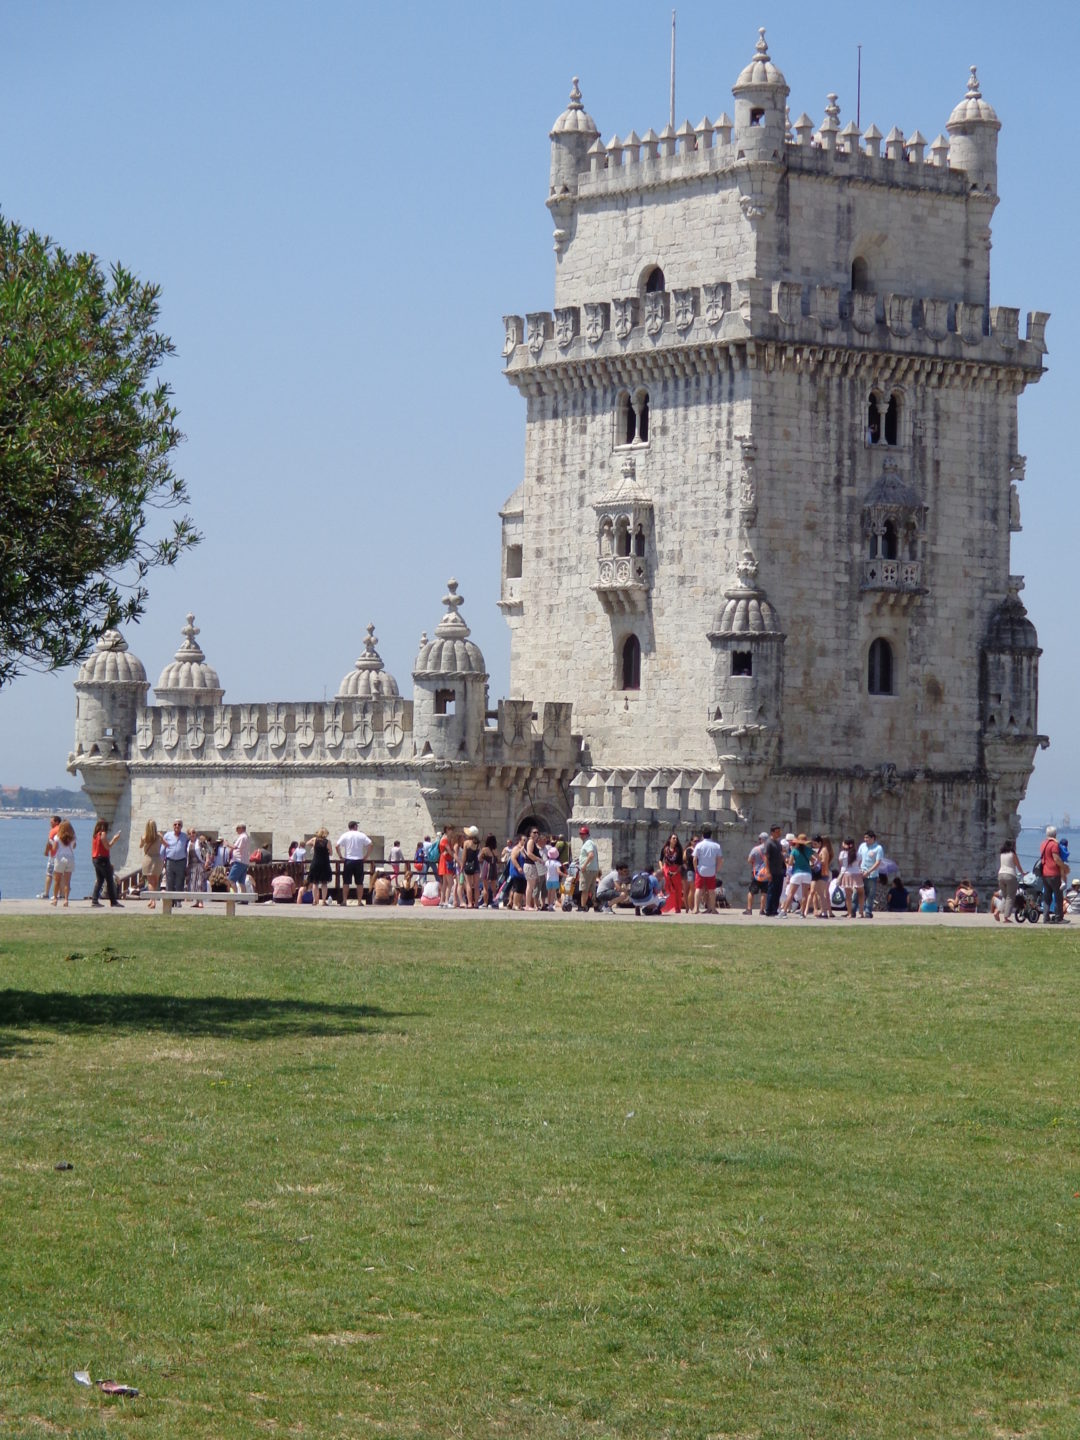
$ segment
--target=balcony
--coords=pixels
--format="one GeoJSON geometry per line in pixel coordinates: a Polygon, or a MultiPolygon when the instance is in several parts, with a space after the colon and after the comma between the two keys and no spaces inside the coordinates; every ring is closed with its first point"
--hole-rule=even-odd
{"type": "Polygon", "coordinates": [[[605,608],[611,614],[645,612],[650,582],[648,563],[644,556],[603,556],[598,563],[598,583],[593,587],[605,608]]]}
{"type": "Polygon", "coordinates": [[[862,560],[861,590],[888,591],[907,593],[923,593],[920,561],[876,558],[862,560]]]}

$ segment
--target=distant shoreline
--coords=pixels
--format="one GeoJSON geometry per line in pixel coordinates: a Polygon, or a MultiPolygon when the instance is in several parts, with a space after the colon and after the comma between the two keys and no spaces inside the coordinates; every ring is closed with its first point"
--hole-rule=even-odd
{"type": "MultiPolygon", "coordinates": [[[[0,819],[28,819],[39,818],[50,819],[61,807],[0,809],[0,819]]],[[[88,819],[95,818],[95,811],[83,808],[72,808],[64,811],[64,818],[71,818],[88,819]]]]}

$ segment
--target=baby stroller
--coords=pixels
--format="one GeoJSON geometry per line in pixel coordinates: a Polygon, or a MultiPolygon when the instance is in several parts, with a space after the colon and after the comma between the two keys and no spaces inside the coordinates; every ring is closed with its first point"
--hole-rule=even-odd
{"type": "Polygon", "coordinates": [[[1013,918],[1019,923],[1027,921],[1035,925],[1040,920],[1043,895],[1042,879],[1029,871],[1020,878],[1013,918]]]}
{"type": "Polygon", "coordinates": [[[577,862],[571,862],[566,868],[566,872],[561,881],[559,893],[562,911],[570,911],[574,909],[578,883],[578,875],[579,867],[577,862]]]}

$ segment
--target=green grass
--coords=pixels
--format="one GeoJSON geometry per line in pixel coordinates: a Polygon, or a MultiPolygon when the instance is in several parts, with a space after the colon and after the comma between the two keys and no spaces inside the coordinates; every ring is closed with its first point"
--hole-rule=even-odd
{"type": "Polygon", "coordinates": [[[1063,1437],[1080,1435],[1080,1100],[1080,952],[1070,935],[919,928],[820,932],[623,922],[319,924],[189,917],[170,922],[55,918],[3,922],[0,947],[0,1432],[15,1435],[591,1437],[1063,1437]],[[77,1368],[139,1386],[139,1400],[111,1401],[71,1379],[77,1368]]]}

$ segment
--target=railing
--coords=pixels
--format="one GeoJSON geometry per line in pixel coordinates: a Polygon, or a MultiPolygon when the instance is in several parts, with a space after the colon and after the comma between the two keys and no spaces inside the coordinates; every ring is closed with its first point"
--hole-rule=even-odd
{"type": "Polygon", "coordinates": [[[862,561],[861,588],[865,590],[915,591],[921,588],[921,562],[908,560],[888,559],[878,557],[862,561]]]}

